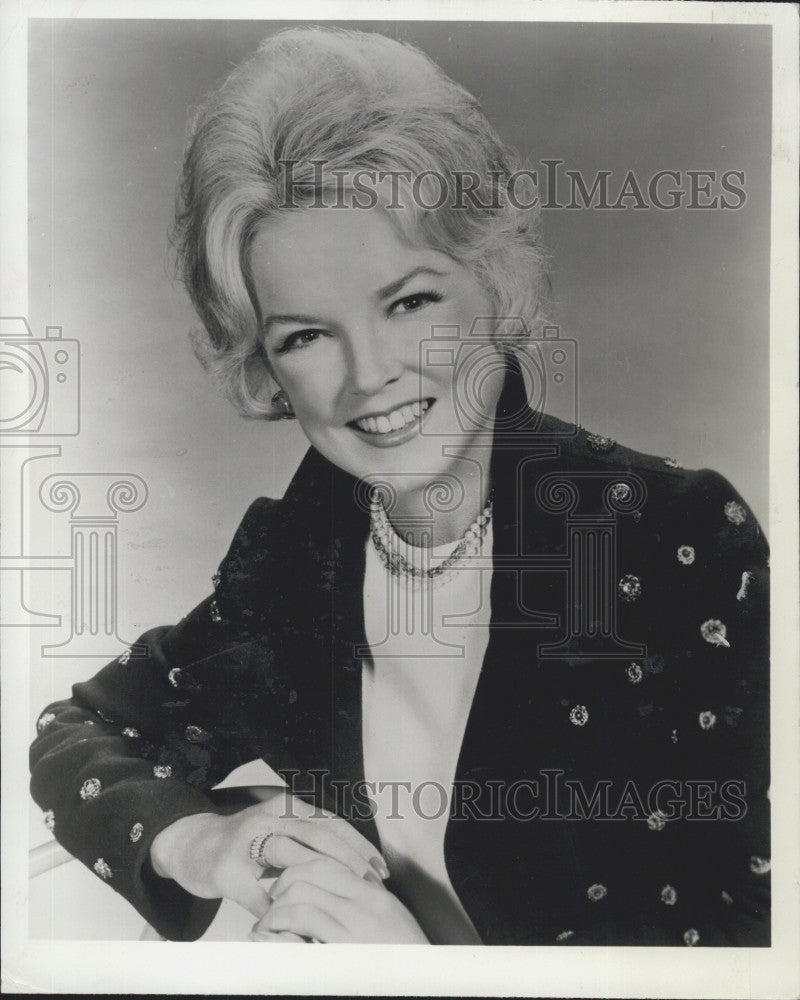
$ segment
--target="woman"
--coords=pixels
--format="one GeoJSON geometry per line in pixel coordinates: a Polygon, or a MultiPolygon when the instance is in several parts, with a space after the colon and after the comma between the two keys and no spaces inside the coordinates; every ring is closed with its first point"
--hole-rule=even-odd
{"type": "Polygon", "coordinates": [[[524,176],[471,97],[415,50],[376,34],[297,28],[272,37],[214,93],[196,118],[186,157],[176,233],[185,279],[205,331],[197,350],[232,398],[248,416],[296,417],[312,446],[284,497],[251,505],[214,580],[214,594],[175,626],[150,630],[131,650],[42,714],[33,753],[33,793],[59,841],[122,894],[166,937],[192,940],[202,934],[224,896],[253,913],[257,940],[544,944],[768,944],[768,707],[766,543],[749,509],[722,477],[635,453],[546,416],[528,402],[542,378],[558,379],[567,354],[542,338],[547,282],[533,203],[517,185],[524,176]],[[217,798],[209,790],[239,764],[261,757],[286,779],[294,796],[278,789],[254,806],[217,798]]]}

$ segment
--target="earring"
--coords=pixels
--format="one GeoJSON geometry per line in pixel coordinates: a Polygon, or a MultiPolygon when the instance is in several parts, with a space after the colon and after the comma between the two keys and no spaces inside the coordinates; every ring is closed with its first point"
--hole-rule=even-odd
{"type": "Polygon", "coordinates": [[[295,415],[290,402],[281,388],[271,398],[271,403],[275,412],[274,416],[278,419],[293,419],[295,415]]]}

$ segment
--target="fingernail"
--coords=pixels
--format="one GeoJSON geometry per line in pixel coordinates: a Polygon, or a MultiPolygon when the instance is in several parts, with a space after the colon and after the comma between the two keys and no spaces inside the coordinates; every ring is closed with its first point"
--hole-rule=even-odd
{"type": "Polygon", "coordinates": [[[389,870],[384,860],[379,856],[375,856],[370,859],[370,863],[374,869],[382,879],[389,878],[390,874],[389,870]]]}
{"type": "Polygon", "coordinates": [[[381,885],[383,884],[382,880],[374,870],[370,868],[363,876],[364,880],[369,881],[376,884],[381,885]]]}

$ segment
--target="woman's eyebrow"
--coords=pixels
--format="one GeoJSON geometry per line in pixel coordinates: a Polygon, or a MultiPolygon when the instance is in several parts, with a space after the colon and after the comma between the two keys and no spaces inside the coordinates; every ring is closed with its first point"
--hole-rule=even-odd
{"type": "Polygon", "coordinates": [[[439,277],[446,277],[445,273],[428,266],[418,266],[410,271],[402,277],[378,290],[377,297],[383,299],[391,296],[398,292],[408,281],[420,274],[430,274],[439,277]]]}
{"type": "Polygon", "coordinates": [[[323,322],[317,317],[304,314],[271,314],[266,317],[262,323],[262,332],[267,333],[272,325],[285,323],[314,324],[320,325],[323,322]]]}

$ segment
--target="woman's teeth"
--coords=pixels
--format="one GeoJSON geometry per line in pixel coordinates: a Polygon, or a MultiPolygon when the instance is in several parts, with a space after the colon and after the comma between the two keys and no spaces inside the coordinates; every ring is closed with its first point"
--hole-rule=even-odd
{"type": "Polygon", "coordinates": [[[416,401],[416,402],[403,406],[385,415],[365,417],[354,422],[364,432],[376,434],[382,434],[401,429],[419,418],[430,406],[429,401],[416,401]]]}

